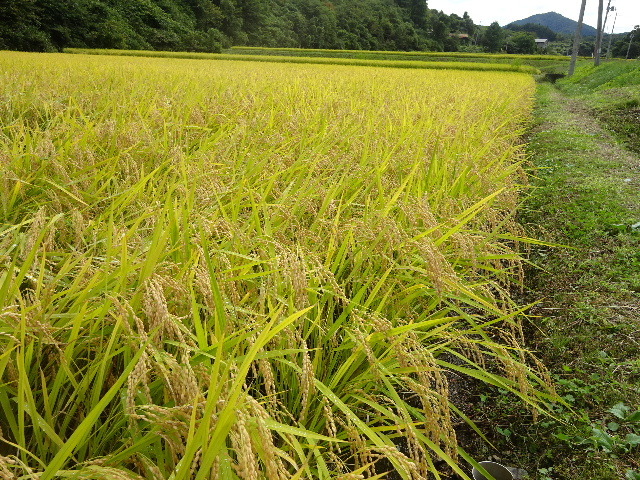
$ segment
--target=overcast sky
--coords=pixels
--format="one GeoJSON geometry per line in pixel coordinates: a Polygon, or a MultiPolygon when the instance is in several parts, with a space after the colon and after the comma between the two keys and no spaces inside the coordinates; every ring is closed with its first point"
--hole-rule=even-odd
{"type": "MultiPolygon", "coordinates": [[[[476,24],[488,25],[495,21],[504,26],[513,21],[523,19],[535,14],[545,13],[554,11],[577,22],[579,15],[581,0],[427,0],[429,8],[443,11],[448,14],[454,13],[462,16],[466,10],[476,24]]],[[[617,8],[617,19],[615,25],[615,33],[630,32],[635,25],[640,24],[640,0],[611,0],[611,6],[617,8]]],[[[587,0],[585,15],[585,23],[597,28],[597,16],[598,0],[587,0]]],[[[611,32],[616,12],[610,12],[606,27],[606,33],[611,32]]],[[[604,0],[604,7],[606,12],[608,0],[604,0]]]]}

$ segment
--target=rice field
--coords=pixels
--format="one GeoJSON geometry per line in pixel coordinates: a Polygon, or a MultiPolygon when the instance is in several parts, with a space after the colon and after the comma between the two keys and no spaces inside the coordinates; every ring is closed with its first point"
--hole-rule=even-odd
{"type": "Polygon", "coordinates": [[[222,54],[195,52],[183,52],[140,50],[122,50],[67,48],[64,53],[118,56],[153,57],[183,59],[218,60],[281,63],[312,64],[398,68],[424,69],[516,72],[534,74],[540,73],[539,66],[546,66],[558,64],[557,57],[549,56],[473,54],[440,54],[436,57],[430,52],[403,52],[396,54],[377,52],[363,52],[327,50],[292,49],[257,48],[233,48],[222,54]]]}
{"type": "Polygon", "coordinates": [[[456,426],[471,422],[459,408],[461,377],[499,386],[538,412],[553,395],[544,371],[522,346],[522,309],[509,295],[521,280],[522,233],[514,218],[523,184],[521,134],[531,111],[534,81],[528,74],[295,64],[0,52],[0,474],[1,478],[154,479],[270,479],[445,478],[454,472],[468,479],[472,458],[457,445],[456,426]]]}

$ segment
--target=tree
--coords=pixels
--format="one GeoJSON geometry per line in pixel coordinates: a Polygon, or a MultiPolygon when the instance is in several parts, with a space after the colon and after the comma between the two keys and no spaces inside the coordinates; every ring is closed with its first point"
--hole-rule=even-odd
{"type": "Polygon", "coordinates": [[[0,49],[7,49],[33,51],[54,51],[55,48],[48,33],[44,31],[41,8],[34,2],[26,0],[10,0],[0,2],[0,49]]]}
{"type": "Polygon", "coordinates": [[[485,31],[483,37],[482,44],[486,49],[488,51],[492,53],[499,52],[502,48],[504,44],[504,32],[502,28],[497,22],[493,22],[485,31]]]}
{"type": "Polygon", "coordinates": [[[415,27],[424,29],[427,25],[427,4],[426,0],[395,0],[397,5],[401,7],[408,14],[409,18],[415,27]]]}
{"type": "Polygon", "coordinates": [[[468,12],[465,11],[463,15],[463,20],[464,24],[463,31],[472,37],[475,33],[476,28],[474,23],[470,16],[469,16],[468,12]]]}
{"type": "Polygon", "coordinates": [[[429,17],[430,34],[430,38],[437,47],[436,48],[441,51],[443,50],[449,33],[446,21],[446,15],[433,9],[429,17]]]}
{"type": "Polygon", "coordinates": [[[522,54],[531,54],[535,53],[537,48],[535,38],[531,33],[525,32],[517,32],[509,38],[509,53],[522,54]]]}

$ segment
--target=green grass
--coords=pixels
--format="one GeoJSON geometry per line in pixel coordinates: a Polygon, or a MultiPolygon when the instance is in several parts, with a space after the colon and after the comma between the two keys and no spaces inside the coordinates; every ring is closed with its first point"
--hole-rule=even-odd
{"type": "Polygon", "coordinates": [[[605,90],[617,87],[626,87],[635,86],[640,84],[640,62],[636,60],[614,60],[610,61],[605,61],[600,67],[596,67],[592,64],[587,64],[578,69],[572,77],[565,80],[566,89],[574,94],[605,90]]]}
{"type": "Polygon", "coordinates": [[[633,151],[640,153],[640,130],[638,126],[640,119],[640,63],[636,60],[618,60],[607,62],[598,68],[591,65],[586,65],[578,69],[575,76],[560,83],[561,89],[569,94],[580,98],[593,109],[602,122],[613,132],[633,151]]]}
{"type": "Polygon", "coordinates": [[[528,139],[534,178],[532,194],[525,204],[521,218],[530,233],[568,248],[534,247],[530,260],[539,267],[528,271],[531,296],[543,300],[532,312],[540,317],[528,330],[542,361],[549,367],[565,403],[552,406],[555,418],[533,423],[499,391],[484,394],[485,405],[497,405],[497,409],[480,409],[479,417],[495,425],[494,438],[504,462],[526,468],[539,480],[563,478],[569,480],[588,478],[603,480],[634,479],[640,474],[640,417],[640,363],[639,298],[640,233],[634,227],[640,220],[640,196],[637,184],[637,158],[609,144],[623,143],[620,137],[606,137],[606,132],[595,126],[593,105],[603,105],[602,98],[609,95],[615,99],[615,90],[600,87],[617,83],[614,79],[627,74],[631,64],[622,62],[602,65],[599,70],[588,67],[579,70],[577,78],[561,82],[560,88],[572,95],[568,100],[548,85],[539,85],[536,126],[528,139]]]}

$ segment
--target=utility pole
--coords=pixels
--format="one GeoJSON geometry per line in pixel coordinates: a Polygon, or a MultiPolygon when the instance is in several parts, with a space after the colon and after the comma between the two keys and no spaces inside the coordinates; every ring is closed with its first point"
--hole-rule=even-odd
{"type": "Polygon", "coordinates": [[[574,74],[577,58],[581,36],[582,25],[583,23],[586,4],[586,0],[582,0],[580,13],[573,44],[572,56],[568,74],[568,76],[572,76],[574,74]]]}
{"type": "Polygon", "coordinates": [[[611,11],[615,11],[615,15],[611,32],[609,36],[609,40],[607,49],[607,53],[606,57],[611,59],[611,52],[612,40],[615,28],[615,26],[617,19],[617,12],[618,14],[616,7],[614,6],[615,7],[611,7],[611,11]]]}
{"type": "Polygon", "coordinates": [[[634,25],[634,30],[630,33],[630,37],[629,44],[626,56],[626,59],[630,58],[629,57],[630,50],[634,36],[635,30],[637,30],[640,26],[636,25],[635,27],[634,25]]]}
{"type": "Polygon", "coordinates": [[[604,21],[602,29],[603,31],[603,36],[605,32],[606,34],[606,28],[608,16],[610,11],[616,9],[611,7],[611,0],[608,0],[604,21]]]}
{"type": "Polygon", "coordinates": [[[594,56],[594,64],[596,67],[600,65],[600,55],[602,40],[603,30],[603,26],[602,17],[604,5],[603,4],[604,0],[599,0],[598,12],[598,16],[597,35],[594,56]]]}

